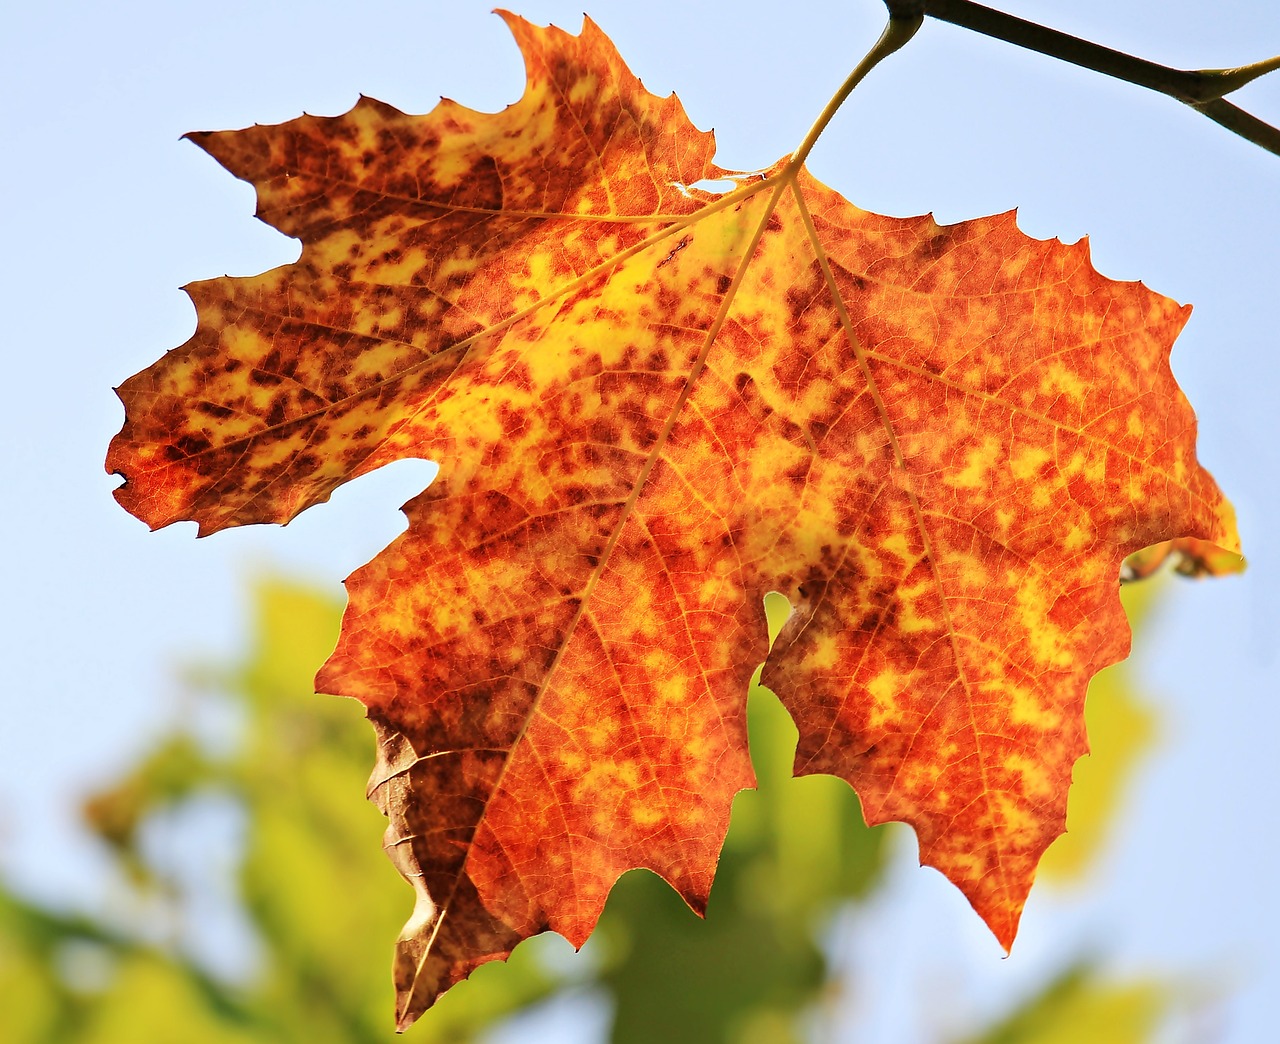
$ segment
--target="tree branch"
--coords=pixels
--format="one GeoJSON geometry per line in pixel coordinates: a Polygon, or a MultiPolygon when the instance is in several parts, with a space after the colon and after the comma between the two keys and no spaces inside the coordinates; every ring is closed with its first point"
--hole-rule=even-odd
{"type": "Polygon", "coordinates": [[[1280,68],[1280,57],[1233,69],[1215,70],[1178,70],[1141,59],[974,3],[969,0],[884,0],[893,18],[922,9],[927,15],[1045,55],[1171,96],[1199,111],[1221,125],[1274,154],[1280,155],[1280,130],[1223,100],[1223,96],[1236,90],[1260,76],[1280,68]]]}

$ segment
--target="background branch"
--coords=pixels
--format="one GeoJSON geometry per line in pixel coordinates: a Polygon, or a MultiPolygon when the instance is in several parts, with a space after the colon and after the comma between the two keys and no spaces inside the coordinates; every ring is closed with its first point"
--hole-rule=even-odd
{"type": "Polygon", "coordinates": [[[1280,130],[1222,99],[1223,96],[1280,67],[1280,57],[1233,69],[1217,70],[1178,70],[1120,52],[966,0],[884,0],[893,18],[909,17],[923,9],[927,15],[1015,45],[1174,97],[1230,130],[1274,154],[1280,155],[1280,130]]]}

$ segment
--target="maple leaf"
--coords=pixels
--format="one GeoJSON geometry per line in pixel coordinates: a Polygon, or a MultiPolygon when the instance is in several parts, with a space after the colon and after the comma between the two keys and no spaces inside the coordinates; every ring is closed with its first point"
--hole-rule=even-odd
{"type": "Polygon", "coordinates": [[[790,160],[748,175],[715,166],[713,135],[694,129],[677,99],[650,96],[591,21],[577,37],[506,15],[529,72],[523,99],[494,115],[446,101],[419,117],[363,97],[347,115],[189,137],[258,191],[258,216],[303,243],[299,262],[254,277],[213,279],[187,287],[200,316],[195,336],[119,389],[128,416],[107,457],[121,504],[154,527],[195,519],[202,534],[250,522],[285,522],[347,481],[405,456],[439,461],[437,481],[406,505],[407,531],[347,581],[350,599],[337,649],[317,676],[317,689],[363,700],[380,747],[369,793],[390,819],[385,847],[419,896],[396,953],[399,1024],[408,1025],[443,990],[531,934],[552,928],[581,946],[621,872],[645,866],[664,876],[696,911],[704,909],[734,793],[751,785],[744,703],[752,671],[768,654],[763,597],[776,589],[794,606],[763,673],[798,723],[797,773],[832,772],[856,787],[868,823],[903,819],[917,830],[922,860],[945,872],[1008,948],[1041,853],[1062,829],[1071,764],[1086,750],[1081,706],[1089,676],[1127,654],[1129,638],[1116,583],[1123,558],[1153,543],[1188,537],[1238,551],[1231,509],[1194,456],[1195,418],[1169,373],[1168,352],[1189,311],[1135,283],[1109,282],[1091,269],[1086,246],[1027,239],[1011,213],[949,226],[861,212],[790,160]],[[737,187],[719,196],[695,184],[727,177],[737,187]]]}

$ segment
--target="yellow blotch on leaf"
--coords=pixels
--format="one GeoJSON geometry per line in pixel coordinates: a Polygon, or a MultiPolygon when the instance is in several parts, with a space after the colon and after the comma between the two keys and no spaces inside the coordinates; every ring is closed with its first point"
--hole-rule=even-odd
{"type": "Polygon", "coordinates": [[[1051,459],[1052,454],[1048,448],[1041,446],[1024,446],[1011,459],[1010,466],[1014,478],[1020,481],[1025,481],[1035,478],[1044,464],[1051,459]]]}
{"type": "Polygon", "coordinates": [[[956,473],[948,477],[949,484],[961,488],[979,488],[991,482],[991,473],[1004,451],[1001,440],[993,435],[986,435],[980,445],[970,450],[966,456],[964,466],[956,473]]]}

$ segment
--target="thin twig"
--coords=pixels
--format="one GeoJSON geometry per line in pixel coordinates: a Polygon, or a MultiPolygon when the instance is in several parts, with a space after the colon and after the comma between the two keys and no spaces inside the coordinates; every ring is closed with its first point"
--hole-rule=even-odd
{"type": "Polygon", "coordinates": [[[927,15],[1027,49],[1171,96],[1200,112],[1230,130],[1274,154],[1280,155],[1280,130],[1223,100],[1223,96],[1280,67],[1280,57],[1233,69],[1215,70],[1179,70],[1153,63],[965,0],[884,0],[891,13],[922,7],[927,15]]]}
{"type": "Polygon", "coordinates": [[[787,170],[793,173],[803,165],[814,145],[833,117],[852,91],[878,63],[905,45],[912,37],[923,22],[920,0],[908,0],[907,4],[885,0],[890,10],[890,21],[873,47],[851,73],[817,118],[788,163],[787,170]],[[903,12],[903,6],[913,9],[903,12]]]}

